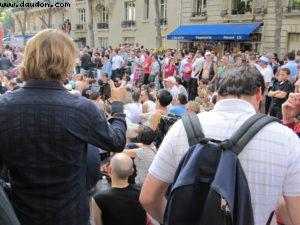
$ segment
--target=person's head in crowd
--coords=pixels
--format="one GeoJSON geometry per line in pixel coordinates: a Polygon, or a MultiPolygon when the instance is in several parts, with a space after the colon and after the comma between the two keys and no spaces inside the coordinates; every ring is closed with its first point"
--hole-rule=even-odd
{"type": "Polygon", "coordinates": [[[196,101],[189,101],[187,104],[187,112],[190,113],[196,113],[196,114],[200,113],[200,103],[196,101]]]}
{"type": "Polygon", "coordinates": [[[186,105],[188,103],[187,96],[185,94],[181,93],[179,93],[176,100],[175,104],[178,105],[186,105]]]}
{"type": "Polygon", "coordinates": [[[205,79],[201,79],[199,82],[199,88],[206,89],[208,87],[209,81],[210,80],[205,79]]]}
{"type": "Polygon", "coordinates": [[[133,165],[133,161],[127,154],[121,153],[116,153],[111,159],[110,164],[108,168],[108,173],[112,180],[112,186],[115,182],[124,181],[128,181],[128,177],[132,175],[134,171],[133,165]]]}
{"type": "Polygon", "coordinates": [[[91,86],[95,84],[96,84],[96,80],[95,79],[90,79],[88,82],[90,87],[91,86]]]}
{"type": "Polygon", "coordinates": [[[132,103],[139,103],[140,99],[140,92],[136,91],[135,90],[132,94],[132,103]]]}
{"type": "Polygon", "coordinates": [[[140,133],[139,137],[140,141],[143,145],[148,145],[148,146],[152,144],[155,139],[156,135],[155,133],[150,127],[146,126],[141,126],[140,129],[140,133]]]}
{"type": "Polygon", "coordinates": [[[266,68],[267,67],[269,63],[269,59],[265,56],[261,56],[258,61],[259,66],[263,67],[261,68],[266,68]]]}
{"type": "Polygon", "coordinates": [[[141,90],[140,97],[140,101],[142,104],[149,100],[150,94],[148,89],[143,89],[145,90],[141,90]]]}
{"type": "Polygon", "coordinates": [[[89,46],[85,46],[84,51],[83,49],[84,53],[88,54],[86,53],[89,53],[90,49],[90,47],[89,46]]]}
{"type": "Polygon", "coordinates": [[[172,102],[173,98],[172,94],[169,91],[162,89],[158,91],[157,95],[156,104],[156,108],[158,109],[163,108],[167,108],[168,105],[172,102]]]}
{"type": "Polygon", "coordinates": [[[288,68],[283,68],[280,70],[279,79],[284,82],[287,81],[290,74],[290,69],[288,68]]]}
{"type": "Polygon", "coordinates": [[[176,84],[176,80],[175,77],[169,77],[164,80],[165,81],[165,85],[167,89],[172,89],[175,85],[176,87],[177,82],[176,84]]]}
{"type": "Polygon", "coordinates": [[[100,53],[98,52],[95,53],[95,58],[99,59],[100,57],[100,53]]]}
{"type": "Polygon", "coordinates": [[[249,64],[255,65],[257,60],[256,54],[252,53],[249,55],[249,64]]]}
{"type": "Polygon", "coordinates": [[[288,61],[294,61],[295,59],[295,52],[293,51],[289,52],[287,55],[288,61]]]}
{"type": "Polygon", "coordinates": [[[98,92],[92,92],[90,96],[90,100],[95,101],[97,101],[100,97],[100,93],[98,92]]]}
{"type": "Polygon", "coordinates": [[[208,93],[209,95],[213,95],[213,94],[215,91],[215,85],[211,83],[209,83],[207,87],[208,93]]]}
{"type": "Polygon", "coordinates": [[[224,75],[219,84],[218,95],[218,100],[223,99],[228,99],[235,98],[242,99],[249,102],[254,107],[257,112],[259,111],[259,106],[263,98],[263,94],[265,90],[265,85],[264,78],[255,66],[250,65],[246,64],[242,64],[242,65],[231,68],[224,71],[224,75]]]}
{"type": "Polygon", "coordinates": [[[192,55],[188,55],[187,60],[187,62],[191,64],[193,60],[193,59],[192,55]]]}
{"type": "Polygon", "coordinates": [[[61,31],[52,29],[48,29],[40,32],[28,41],[25,51],[23,60],[19,66],[19,70],[20,76],[23,81],[34,80],[42,80],[60,82],[64,81],[69,73],[74,68],[76,55],[77,55],[77,50],[74,43],[66,34],[61,31]]]}
{"type": "Polygon", "coordinates": [[[110,57],[109,54],[105,54],[104,57],[104,62],[110,61],[109,60],[110,57]]]}
{"type": "Polygon", "coordinates": [[[213,61],[212,60],[212,55],[210,51],[207,51],[205,54],[205,60],[209,62],[213,61]]]}
{"type": "Polygon", "coordinates": [[[300,50],[297,51],[297,56],[300,56],[300,50]]]}
{"type": "Polygon", "coordinates": [[[147,49],[144,53],[144,54],[147,59],[150,55],[150,53],[147,49]]]}
{"type": "Polygon", "coordinates": [[[140,86],[142,87],[140,88],[142,92],[144,90],[148,90],[149,89],[148,85],[144,84],[140,86]]]}
{"type": "Polygon", "coordinates": [[[182,81],[181,77],[177,76],[174,78],[176,79],[176,83],[178,86],[182,85],[183,82],[182,81]]]}
{"type": "Polygon", "coordinates": [[[102,77],[102,81],[107,83],[109,80],[109,75],[106,73],[104,73],[102,77]]]}
{"type": "Polygon", "coordinates": [[[223,67],[227,67],[229,64],[229,58],[227,56],[223,56],[221,60],[221,66],[223,67]]]}

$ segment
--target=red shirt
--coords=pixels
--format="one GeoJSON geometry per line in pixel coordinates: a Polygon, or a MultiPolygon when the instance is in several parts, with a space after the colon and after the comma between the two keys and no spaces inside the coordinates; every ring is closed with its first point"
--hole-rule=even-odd
{"type": "Polygon", "coordinates": [[[298,122],[299,123],[293,122],[295,123],[290,123],[286,124],[284,123],[282,124],[290,128],[297,134],[298,134],[299,137],[300,135],[300,123],[298,122]]]}
{"type": "Polygon", "coordinates": [[[183,71],[183,77],[189,79],[191,78],[192,66],[192,64],[190,63],[186,63],[184,67],[184,71],[185,69],[189,69],[191,71],[189,72],[188,73],[183,71]]]}
{"type": "Polygon", "coordinates": [[[165,66],[165,74],[164,79],[165,79],[174,75],[174,73],[176,70],[176,66],[174,65],[170,66],[172,65],[169,64],[165,66]]]}
{"type": "Polygon", "coordinates": [[[144,73],[146,74],[150,74],[150,70],[152,63],[152,59],[153,58],[149,57],[146,59],[145,60],[143,64],[144,66],[144,73]]]}

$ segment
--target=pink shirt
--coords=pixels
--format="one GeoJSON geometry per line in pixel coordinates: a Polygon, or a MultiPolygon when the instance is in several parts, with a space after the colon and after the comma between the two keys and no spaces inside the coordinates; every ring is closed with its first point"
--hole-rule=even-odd
{"type": "Polygon", "coordinates": [[[176,72],[176,67],[177,66],[173,65],[172,66],[168,64],[168,65],[165,66],[165,74],[164,79],[165,79],[174,75],[175,70],[176,72]]]}
{"type": "Polygon", "coordinates": [[[191,78],[192,66],[192,64],[190,63],[186,63],[184,67],[184,70],[188,69],[191,71],[189,72],[188,73],[183,71],[183,77],[189,79],[191,78]]]}

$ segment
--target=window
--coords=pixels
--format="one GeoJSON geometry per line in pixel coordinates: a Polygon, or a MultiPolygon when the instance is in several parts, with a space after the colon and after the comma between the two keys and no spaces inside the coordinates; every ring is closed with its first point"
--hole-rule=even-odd
{"type": "Polygon", "coordinates": [[[79,14],[79,24],[84,24],[86,21],[86,16],[85,9],[80,9],[78,10],[79,14]]]}
{"type": "Polygon", "coordinates": [[[102,48],[107,48],[108,46],[108,38],[106,37],[99,37],[98,40],[98,47],[100,48],[104,47],[102,48]]]}
{"type": "Polygon", "coordinates": [[[123,43],[134,44],[135,42],[135,38],[133,37],[123,37],[123,43]]]}
{"type": "Polygon", "coordinates": [[[100,23],[108,23],[108,12],[106,8],[104,7],[102,7],[100,11],[100,23]]]}
{"type": "Polygon", "coordinates": [[[192,13],[192,15],[193,17],[198,16],[204,16],[206,13],[206,0],[195,0],[195,12],[192,13]]]}
{"type": "Polygon", "coordinates": [[[125,20],[128,21],[135,21],[135,2],[133,1],[128,1],[130,2],[125,2],[125,20]]]}
{"type": "Polygon", "coordinates": [[[300,1],[298,0],[292,0],[291,5],[289,8],[289,12],[294,11],[300,11],[300,1]]]}
{"type": "Polygon", "coordinates": [[[232,3],[232,15],[239,15],[248,13],[252,13],[252,10],[253,0],[233,0],[232,3]]]}
{"type": "Polygon", "coordinates": [[[160,0],[160,15],[161,19],[167,19],[167,0],[160,0]]]}
{"type": "Polygon", "coordinates": [[[147,20],[149,19],[149,0],[144,0],[144,19],[147,20]]]}

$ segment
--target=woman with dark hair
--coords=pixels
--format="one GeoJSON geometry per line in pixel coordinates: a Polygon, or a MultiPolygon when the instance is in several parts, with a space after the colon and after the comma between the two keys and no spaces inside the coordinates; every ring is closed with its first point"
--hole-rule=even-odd
{"type": "Polygon", "coordinates": [[[124,150],[124,152],[132,158],[134,158],[134,162],[136,166],[137,174],[136,178],[135,179],[136,184],[143,184],[145,179],[148,172],[148,170],[156,154],[156,149],[154,145],[152,144],[155,138],[155,133],[150,127],[146,126],[142,126],[141,129],[140,134],[140,138],[141,144],[140,148],[128,150],[124,150]]]}

